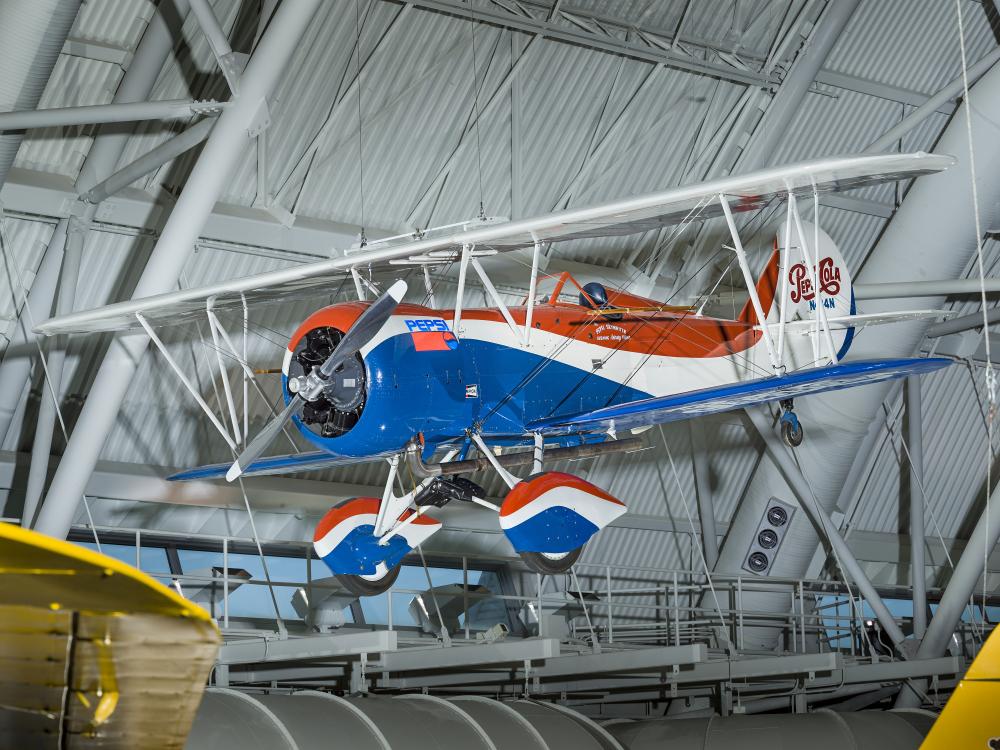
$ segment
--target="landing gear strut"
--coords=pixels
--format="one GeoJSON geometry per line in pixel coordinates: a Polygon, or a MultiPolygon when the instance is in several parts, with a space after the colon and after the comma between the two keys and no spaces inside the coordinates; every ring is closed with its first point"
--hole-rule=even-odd
{"type": "Polygon", "coordinates": [[[784,399],[779,402],[782,413],[779,421],[782,439],[790,447],[794,448],[799,446],[802,442],[804,435],[804,430],[798,418],[793,409],[793,399],[784,399]]]}

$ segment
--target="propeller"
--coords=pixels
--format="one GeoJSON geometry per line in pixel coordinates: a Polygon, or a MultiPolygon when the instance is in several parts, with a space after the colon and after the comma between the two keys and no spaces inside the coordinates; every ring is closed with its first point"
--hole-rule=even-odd
{"type": "Polygon", "coordinates": [[[319,399],[327,387],[331,385],[331,378],[344,363],[356,354],[379,333],[405,295],[407,288],[406,281],[398,280],[388,290],[369,306],[348,330],[325,361],[306,375],[288,380],[288,389],[295,394],[283,410],[266,425],[245,448],[227,472],[226,478],[230,483],[241,476],[247,467],[259,458],[278,435],[289,420],[307,403],[319,399]]]}

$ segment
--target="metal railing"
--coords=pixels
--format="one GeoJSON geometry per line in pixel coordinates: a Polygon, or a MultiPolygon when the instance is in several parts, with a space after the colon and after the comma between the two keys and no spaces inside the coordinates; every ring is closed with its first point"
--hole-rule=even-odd
{"type": "MultiPolygon", "coordinates": [[[[493,623],[473,623],[467,613],[477,604],[486,601],[502,602],[511,626],[525,625],[529,635],[564,637],[592,646],[633,646],[678,645],[700,642],[731,653],[754,652],[746,637],[750,629],[770,631],[784,653],[837,651],[854,656],[891,658],[891,648],[865,631],[867,616],[841,582],[823,580],[712,574],[710,583],[704,571],[577,563],[572,573],[543,578],[534,573],[522,574],[520,593],[482,592],[469,589],[470,558],[463,556],[450,559],[455,571],[461,563],[464,624],[453,636],[473,640],[473,632],[493,623]],[[785,612],[746,609],[745,595],[759,592],[788,596],[789,606],[785,612]]],[[[234,545],[247,546],[249,539],[206,534],[179,535],[155,530],[97,527],[98,534],[112,534],[115,541],[128,537],[135,546],[135,564],[141,571],[143,542],[155,541],[144,549],[173,543],[221,552],[221,572],[212,576],[170,571],[146,571],[149,575],[181,590],[209,586],[212,614],[226,633],[234,620],[277,621],[278,617],[232,613],[230,599],[236,587],[268,587],[267,580],[233,578],[229,559],[234,545]]],[[[303,580],[270,580],[276,590],[304,589],[310,603],[316,589],[337,590],[336,584],[312,580],[312,545],[307,542],[262,542],[265,547],[280,546],[286,553],[300,551],[305,571],[303,580]]],[[[364,627],[413,631],[418,624],[399,616],[399,597],[408,603],[428,589],[393,586],[385,596],[386,622],[365,622],[364,627]]],[[[973,612],[973,622],[961,622],[955,634],[971,658],[993,625],[984,624],[982,605],[973,612]]],[[[897,617],[897,622],[908,632],[911,617],[897,617]]],[[[435,622],[435,610],[427,601],[428,619],[435,622]]],[[[904,598],[906,589],[895,587],[896,598],[904,598]]]]}

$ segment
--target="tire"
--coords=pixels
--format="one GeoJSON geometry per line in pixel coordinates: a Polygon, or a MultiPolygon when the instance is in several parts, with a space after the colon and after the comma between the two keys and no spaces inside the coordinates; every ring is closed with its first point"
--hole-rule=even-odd
{"type": "Polygon", "coordinates": [[[519,552],[520,556],[524,562],[532,571],[544,575],[555,575],[567,572],[579,558],[583,550],[582,546],[558,557],[536,552],[519,552]]]}
{"type": "Polygon", "coordinates": [[[782,420],[781,425],[781,434],[784,441],[788,446],[793,448],[797,447],[802,443],[804,436],[804,430],[800,423],[793,424],[790,420],[782,420]]]}
{"type": "Polygon", "coordinates": [[[402,563],[398,563],[381,578],[374,579],[357,575],[336,574],[337,580],[351,593],[360,597],[375,596],[383,593],[393,586],[399,575],[402,563]]]}

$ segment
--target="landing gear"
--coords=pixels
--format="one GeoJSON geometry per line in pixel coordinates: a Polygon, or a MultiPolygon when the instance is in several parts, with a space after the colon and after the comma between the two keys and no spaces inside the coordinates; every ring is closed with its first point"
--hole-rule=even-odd
{"type": "Polygon", "coordinates": [[[374,575],[358,575],[336,574],[337,580],[351,593],[360,597],[373,596],[383,593],[393,586],[401,571],[401,563],[398,563],[391,568],[387,568],[383,563],[378,566],[378,572],[374,575]]]}
{"type": "Polygon", "coordinates": [[[782,438],[788,446],[794,448],[799,446],[802,442],[804,435],[804,430],[798,418],[793,409],[793,402],[790,398],[779,401],[779,405],[782,410],[782,414],[780,418],[780,426],[782,438]]]}
{"type": "Polygon", "coordinates": [[[559,553],[519,552],[520,556],[526,565],[533,571],[542,575],[555,575],[567,572],[579,558],[583,550],[582,546],[568,552],[559,553]]]}

